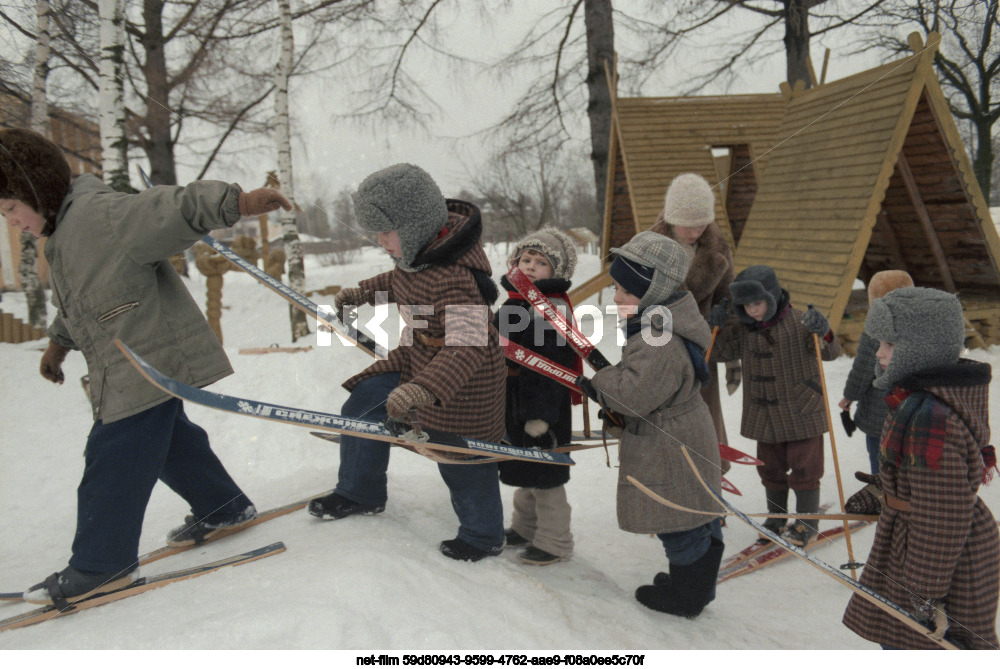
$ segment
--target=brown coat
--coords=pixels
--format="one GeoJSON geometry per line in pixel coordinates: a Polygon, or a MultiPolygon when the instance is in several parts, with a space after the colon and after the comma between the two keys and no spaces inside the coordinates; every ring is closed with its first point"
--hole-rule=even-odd
{"type": "MultiPolygon", "coordinates": [[[[871,551],[859,581],[907,610],[913,610],[911,595],[923,600],[942,599],[949,618],[950,637],[973,649],[996,649],[1000,644],[996,631],[997,600],[1000,587],[1000,539],[993,515],[977,494],[982,474],[981,448],[989,442],[988,409],[989,366],[965,361],[955,366],[981,374],[977,385],[930,387],[926,388],[949,407],[943,452],[937,469],[913,466],[899,467],[883,462],[879,474],[885,493],[911,504],[911,511],[899,511],[883,506],[871,551]]],[[[914,649],[938,647],[857,595],[851,598],[842,621],[848,628],[870,641],[899,648],[914,649]]],[[[887,424],[897,411],[891,410],[887,424]]]]}
{"type": "MultiPolygon", "coordinates": [[[[778,322],[769,327],[760,327],[743,324],[732,319],[718,332],[711,356],[711,362],[741,359],[743,368],[743,410],[740,433],[746,438],[771,443],[803,440],[827,432],[827,420],[813,334],[801,324],[802,312],[790,306],[778,322]]],[[[834,360],[842,350],[835,334],[829,343],[820,338],[822,360],[834,360]]],[[[788,299],[786,294],[778,308],[779,315],[788,299]]]]}
{"type": "MultiPolygon", "coordinates": [[[[717,224],[711,223],[699,238],[693,259],[686,278],[681,287],[690,291],[697,303],[699,311],[704,318],[712,306],[729,297],[729,286],[734,278],[734,266],[730,249],[717,224]]],[[[719,376],[716,363],[709,366],[712,378],[702,388],[701,393],[710,410],[719,442],[729,444],[721,405],[719,376]]],[[[676,241],[673,226],[664,221],[662,211],[651,229],[676,241]]],[[[728,471],[728,462],[723,465],[723,471],[728,471]]]]}
{"type": "Polygon", "coordinates": [[[388,301],[398,303],[406,325],[401,334],[399,346],[391,351],[387,360],[376,362],[343,384],[349,391],[364,378],[388,372],[401,372],[401,383],[414,382],[429,390],[438,400],[435,404],[420,408],[417,413],[421,426],[443,430],[464,436],[497,441],[506,433],[504,420],[506,367],[489,307],[477,284],[473,270],[480,270],[488,278],[491,268],[480,241],[481,224],[478,211],[470,204],[449,200],[448,235],[432,243],[421,255],[435,252],[446,260],[417,272],[408,272],[398,268],[363,281],[358,285],[374,298],[377,291],[388,292],[388,301]],[[444,338],[444,346],[428,345],[423,338],[424,334],[434,338],[444,338]]]}
{"type": "MultiPolygon", "coordinates": [[[[611,409],[625,415],[628,426],[621,438],[619,452],[620,463],[617,502],[618,523],[622,530],[637,533],[661,533],[688,530],[709,522],[713,517],[680,511],[663,505],[646,496],[625,478],[629,475],[666,498],[689,508],[710,511],[718,509],[718,504],[699,483],[678,446],[685,445],[703,478],[716,490],[720,490],[720,467],[719,452],[709,411],[699,392],[700,387],[687,349],[678,334],[705,348],[709,343],[710,333],[690,293],[685,292],[684,297],[668,305],[673,317],[673,337],[664,345],[650,345],[640,332],[628,338],[619,364],[599,370],[591,380],[611,409]]],[[[654,342],[663,332],[653,321],[651,334],[654,342]]]]}

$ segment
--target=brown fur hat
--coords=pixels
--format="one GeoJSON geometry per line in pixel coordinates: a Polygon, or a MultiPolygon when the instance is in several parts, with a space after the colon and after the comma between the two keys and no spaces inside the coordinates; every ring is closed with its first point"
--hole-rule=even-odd
{"type": "Polygon", "coordinates": [[[913,287],[914,283],[910,275],[906,272],[902,270],[886,270],[875,273],[869,281],[868,289],[869,305],[875,300],[883,297],[893,290],[903,287],[913,287]]]}
{"type": "Polygon", "coordinates": [[[54,230],[55,218],[69,189],[72,176],[69,165],[61,149],[42,135],[24,128],[0,129],[0,198],[20,200],[34,209],[46,219],[46,227],[42,234],[48,235],[54,230]]]}

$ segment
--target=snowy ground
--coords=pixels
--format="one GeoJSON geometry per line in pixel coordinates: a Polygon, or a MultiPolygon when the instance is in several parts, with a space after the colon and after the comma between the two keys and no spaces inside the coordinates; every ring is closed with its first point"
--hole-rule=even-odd
{"type": "MultiPolygon", "coordinates": [[[[575,557],[569,562],[535,568],[518,562],[514,550],[476,564],[454,562],[438,553],[438,542],[455,536],[456,520],[435,464],[410,452],[394,451],[389,473],[390,499],[384,514],[323,523],[301,511],[147,567],[148,574],[215,559],[280,540],[289,548],[283,554],[32,627],[0,633],[0,649],[287,649],[495,651],[512,650],[621,651],[708,649],[873,649],[839,623],[850,592],[805,563],[793,560],[720,585],[716,601],[694,622],[645,610],[631,593],[667,565],[658,540],[618,530],[615,517],[615,451],[608,469],[602,449],[578,452],[568,490],[574,513],[575,557]]],[[[1,590],[21,589],[66,565],[75,524],[75,490],[83,467],[82,450],[91,422],[90,406],[77,380],[85,373],[82,355],[71,354],[65,365],[67,383],[55,387],[37,373],[42,341],[16,345],[0,344],[5,400],[0,408],[0,556],[1,590]]],[[[295,354],[243,355],[240,348],[290,344],[287,303],[239,272],[225,274],[223,328],[225,347],[237,373],[211,387],[221,392],[303,408],[337,411],[347,395],[339,382],[370,363],[369,356],[338,344],[295,354]]],[[[335,484],[338,450],[299,428],[187,406],[190,417],[209,431],[216,452],[261,510],[325,491],[335,484]]],[[[150,499],[140,551],[156,548],[187,511],[183,502],[161,484],[150,499]]],[[[307,266],[308,288],[350,284],[391,267],[385,257],[370,249],[345,266],[307,266]]],[[[862,434],[847,439],[837,420],[835,438],[846,496],[858,488],[852,472],[868,467],[862,434]]],[[[754,468],[736,465],[727,477],[745,493],[734,501],[745,511],[763,510],[763,494],[754,468]]],[[[852,360],[843,357],[824,366],[833,416],[852,360]]],[[[738,435],[741,393],[723,399],[732,446],[752,453],[755,445],[738,435]]],[[[733,519],[725,530],[728,555],[753,540],[754,532],[733,519]]],[[[612,361],[619,357],[613,316],[607,316],[601,348],[612,361]]],[[[835,463],[828,450],[823,500],[838,503],[835,463]]],[[[847,562],[847,546],[840,542],[817,549],[820,558],[837,565],[847,562]]],[[[853,535],[853,552],[862,562],[870,547],[872,527],[853,535]]],[[[597,272],[598,258],[583,255],[576,275],[578,283],[597,272]]],[[[24,316],[21,295],[5,293],[0,309],[24,316]]],[[[188,281],[193,296],[204,303],[205,279],[199,274],[188,281]]],[[[1000,508],[1000,484],[980,493],[994,509],[1000,508]]],[[[1000,348],[968,354],[998,366],[1000,348]]],[[[20,613],[26,604],[0,604],[0,618],[20,613]]],[[[503,264],[504,248],[490,254],[498,277],[503,264]]],[[[1000,411],[993,410],[993,435],[1000,433],[1000,411]]],[[[992,397],[1000,397],[1000,381],[993,381],[992,397]]],[[[514,490],[502,486],[505,505],[514,490]]],[[[296,345],[315,344],[315,336],[296,345]]]]}

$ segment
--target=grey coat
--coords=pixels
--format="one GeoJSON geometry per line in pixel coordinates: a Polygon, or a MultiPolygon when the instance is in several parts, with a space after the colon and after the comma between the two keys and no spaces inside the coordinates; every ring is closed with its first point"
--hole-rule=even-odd
{"type": "MultiPolygon", "coordinates": [[[[688,530],[710,522],[711,516],[693,514],[664,506],[645,495],[625,479],[629,475],[669,500],[692,509],[715,512],[719,506],[697,480],[678,445],[685,445],[703,478],[716,490],[720,489],[720,458],[712,417],[702,397],[690,355],[678,334],[706,349],[712,336],[691,293],[685,291],[682,297],[667,305],[672,315],[674,337],[662,345],[651,345],[641,333],[627,339],[619,364],[601,370],[593,376],[592,383],[611,409],[626,416],[627,427],[621,439],[619,451],[620,464],[617,500],[618,523],[622,530],[637,533],[661,533],[688,530]]],[[[663,336],[663,328],[654,320],[647,331],[653,342],[663,336]]]]}
{"type": "Polygon", "coordinates": [[[211,230],[230,226],[240,219],[238,205],[239,186],[213,181],[197,181],[186,187],[161,186],[135,194],[118,193],[90,174],[75,179],[58,213],[55,231],[45,243],[45,255],[50,267],[50,282],[57,314],[47,333],[59,345],[81,351],[87,361],[94,419],[109,423],[154,406],[169,398],[142,377],[115,347],[114,340],[119,338],[165,374],[199,388],[233,373],[228,359],[201,311],[166,258],[187,248],[211,230]]]}
{"type": "Polygon", "coordinates": [[[871,385],[875,378],[876,353],[879,346],[879,341],[862,332],[858,345],[855,359],[845,384],[843,397],[857,404],[854,416],[855,425],[866,435],[879,436],[888,414],[888,407],[885,402],[886,392],[871,385]]]}

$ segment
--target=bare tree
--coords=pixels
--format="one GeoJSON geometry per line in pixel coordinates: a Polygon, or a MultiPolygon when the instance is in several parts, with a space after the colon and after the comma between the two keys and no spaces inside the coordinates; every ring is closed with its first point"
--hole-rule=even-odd
{"type": "Polygon", "coordinates": [[[100,0],[100,87],[99,102],[102,155],[102,174],[105,182],[116,190],[125,191],[132,190],[129,182],[127,156],[128,143],[125,125],[124,84],[124,62],[123,57],[125,36],[124,27],[124,0],[100,0]]]}
{"type": "Polygon", "coordinates": [[[942,41],[934,56],[935,68],[941,80],[953,115],[971,125],[973,166],[978,183],[988,203],[993,191],[992,174],[995,160],[994,129],[1000,116],[1000,44],[997,40],[1000,35],[1000,0],[895,0],[884,7],[882,15],[891,25],[903,28],[892,31],[876,30],[871,38],[875,44],[894,53],[910,53],[905,37],[907,26],[915,27],[927,36],[931,32],[941,33],[942,41]]]}
{"type": "MultiPolygon", "coordinates": [[[[48,64],[50,52],[49,47],[50,38],[49,30],[50,7],[47,0],[36,0],[36,30],[37,40],[34,57],[34,71],[31,106],[31,128],[45,136],[50,135],[46,86],[49,69],[48,64]]],[[[36,238],[26,232],[21,234],[21,253],[19,269],[21,285],[26,297],[29,322],[34,326],[44,328],[47,324],[47,310],[45,296],[37,270],[37,261],[38,247],[36,238]]]]}
{"type": "MultiPolygon", "coordinates": [[[[290,121],[288,103],[288,86],[293,64],[295,46],[292,27],[290,0],[277,0],[280,22],[280,55],[276,74],[275,121],[278,159],[279,183],[283,194],[295,205],[295,193],[292,167],[290,121]]],[[[295,212],[294,211],[280,211],[282,237],[286,251],[289,286],[300,293],[304,293],[305,273],[302,250],[295,222],[295,212]]],[[[290,307],[292,342],[310,333],[304,312],[296,308],[290,307]]]]}

